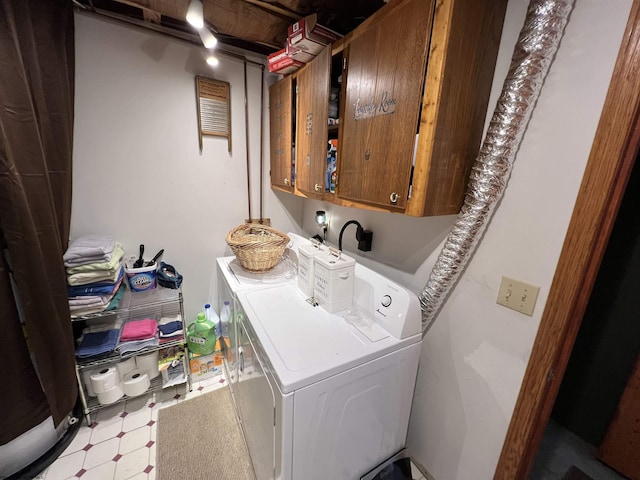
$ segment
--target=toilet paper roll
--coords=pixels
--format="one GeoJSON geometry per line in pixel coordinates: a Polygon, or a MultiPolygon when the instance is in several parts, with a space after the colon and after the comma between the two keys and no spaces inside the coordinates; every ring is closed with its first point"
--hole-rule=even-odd
{"type": "Polygon", "coordinates": [[[97,393],[97,397],[100,404],[104,405],[108,405],[113,403],[123,397],[124,393],[121,383],[117,383],[115,386],[102,393],[97,393]]]}
{"type": "Polygon", "coordinates": [[[96,394],[93,389],[92,386],[90,378],[91,375],[97,371],[95,370],[83,370],[82,373],[82,377],[87,393],[90,397],[96,397],[96,394]]]}
{"type": "Polygon", "coordinates": [[[146,370],[150,379],[154,379],[159,375],[158,362],[158,351],[145,355],[140,355],[135,358],[137,369],[146,370]]]}
{"type": "Polygon", "coordinates": [[[136,362],[134,357],[131,357],[115,365],[121,379],[125,377],[125,375],[137,368],[136,362]]]}
{"type": "Polygon", "coordinates": [[[146,370],[137,369],[126,374],[123,380],[123,386],[124,394],[131,398],[142,394],[146,392],[150,385],[150,381],[149,376],[146,370]]]}
{"type": "Polygon", "coordinates": [[[120,380],[117,369],[113,367],[106,367],[91,373],[90,378],[91,389],[97,394],[104,393],[111,389],[118,384],[120,380]]]}

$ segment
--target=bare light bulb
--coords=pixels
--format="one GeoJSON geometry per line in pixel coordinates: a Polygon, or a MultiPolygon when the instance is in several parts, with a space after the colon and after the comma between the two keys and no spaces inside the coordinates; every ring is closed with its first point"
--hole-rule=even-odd
{"type": "Polygon", "coordinates": [[[217,66],[219,63],[219,61],[215,56],[211,55],[209,56],[208,56],[206,60],[207,64],[208,64],[213,67],[217,66]]]}
{"type": "Polygon", "coordinates": [[[200,37],[202,40],[204,46],[208,49],[213,49],[217,44],[217,39],[208,28],[202,28],[199,32],[200,37]]]}
{"type": "Polygon", "coordinates": [[[201,0],[191,0],[188,9],[186,16],[187,22],[197,29],[202,29],[204,25],[203,10],[203,5],[201,0]]]}

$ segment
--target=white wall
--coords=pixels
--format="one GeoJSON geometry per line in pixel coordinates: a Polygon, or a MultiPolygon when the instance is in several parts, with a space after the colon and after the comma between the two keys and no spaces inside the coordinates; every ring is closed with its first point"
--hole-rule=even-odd
{"type": "MultiPolygon", "coordinates": [[[[475,480],[492,478],[527,364],[591,146],[630,7],[630,0],[578,0],[517,156],[508,186],[485,235],[461,279],[453,290],[424,340],[407,444],[414,458],[437,480],[475,480]],[[533,318],[496,305],[496,298],[502,274],[541,286],[533,318]]],[[[401,216],[334,207],[320,202],[309,202],[304,206],[303,228],[315,234],[318,230],[313,223],[313,210],[325,208],[333,219],[329,240],[336,243],[339,230],[346,220],[355,219],[374,232],[372,250],[359,259],[418,292],[423,288],[440,249],[433,245],[446,236],[455,217],[414,219],[401,216]]],[[[510,0],[508,7],[490,105],[490,115],[505,77],[516,40],[524,20],[528,0],[510,0]]],[[[348,227],[343,240],[346,249],[356,251],[355,227],[348,227]]]]}
{"type": "MultiPolygon", "coordinates": [[[[246,163],[243,62],[219,54],[220,64],[214,71],[205,63],[203,49],[186,42],[145,30],[83,14],[76,14],[76,74],[73,199],[71,238],[90,233],[109,234],[122,243],[128,253],[137,253],[139,244],[145,244],[145,258],[149,259],[161,248],[165,248],[164,261],[175,266],[184,277],[183,289],[186,319],[194,318],[209,299],[210,285],[215,292],[215,276],[211,276],[215,257],[232,254],[224,241],[227,232],[248,218],[246,163]],[[231,83],[232,153],[228,153],[226,139],[204,137],[203,154],[199,153],[194,75],[211,77],[231,83]]],[[[247,68],[252,192],[252,216],[259,217],[260,92],[260,67],[249,64],[247,68]]],[[[283,231],[297,231],[302,201],[291,198],[280,199],[265,187],[263,216],[271,218],[273,226],[283,231]]],[[[268,186],[268,92],[265,84],[264,181],[268,186]]],[[[266,59],[247,54],[249,59],[262,62],[266,59]]]]}
{"type": "MultiPolygon", "coordinates": [[[[424,342],[408,441],[413,456],[438,480],[492,478],[532,346],[587,159],[629,9],[631,0],[578,0],[517,157],[508,188],[473,259],[443,307],[424,342]],[[540,294],[533,317],[524,316],[494,303],[502,274],[540,285],[540,294]]],[[[242,63],[225,60],[215,77],[232,83],[233,156],[227,154],[225,141],[206,138],[202,157],[198,153],[193,76],[197,74],[212,75],[194,46],[154,34],[80,15],[76,16],[77,68],[72,236],[88,232],[111,233],[133,251],[142,241],[150,251],[166,248],[165,259],[184,273],[187,316],[192,316],[207,299],[213,258],[229,251],[224,242],[226,232],[243,221],[247,214],[242,83],[242,63]]],[[[372,251],[362,255],[359,260],[419,292],[424,285],[443,241],[456,217],[420,218],[342,208],[265,189],[265,216],[270,216],[276,229],[320,233],[312,218],[316,209],[327,209],[330,219],[329,241],[337,245],[337,234],[346,220],[355,219],[374,232],[372,251]]],[[[490,105],[495,105],[528,4],[527,0],[510,0],[490,105]]],[[[343,240],[345,251],[356,252],[355,227],[349,226],[343,240]]],[[[257,165],[258,131],[252,128],[251,159],[257,165]]],[[[251,68],[251,97],[259,99],[257,72],[251,68]]],[[[252,121],[260,117],[252,100],[252,121]]]]}

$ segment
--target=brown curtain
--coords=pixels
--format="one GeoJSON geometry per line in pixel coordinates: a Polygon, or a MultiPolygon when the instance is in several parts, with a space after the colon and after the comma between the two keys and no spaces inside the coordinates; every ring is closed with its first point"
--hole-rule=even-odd
{"type": "Polygon", "coordinates": [[[74,66],[74,31],[72,2],[68,0],[0,0],[0,243],[4,243],[0,253],[0,350],[3,361],[2,393],[0,397],[0,446],[38,424],[51,414],[56,426],[73,409],[77,396],[74,357],[74,344],[69,314],[65,274],[62,257],[68,242],[71,207],[71,167],[73,130],[74,66]]]}

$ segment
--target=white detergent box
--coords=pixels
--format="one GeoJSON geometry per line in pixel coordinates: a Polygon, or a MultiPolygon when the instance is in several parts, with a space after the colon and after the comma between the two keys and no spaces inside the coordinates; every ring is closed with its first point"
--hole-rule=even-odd
{"type": "Polygon", "coordinates": [[[312,297],[314,294],[314,260],[315,256],[324,252],[329,251],[324,247],[316,239],[311,239],[311,245],[301,245],[298,249],[298,287],[306,297],[312,297]]]}
{"type": "Polygon", "coordinates": [[[330,313],[334,313],[352,306],[353,302],[355,277],[355,259],[346,255],[331,246],[328,251],[317,254],[314,258],[314,299],[324,308],[330,313]]]}

